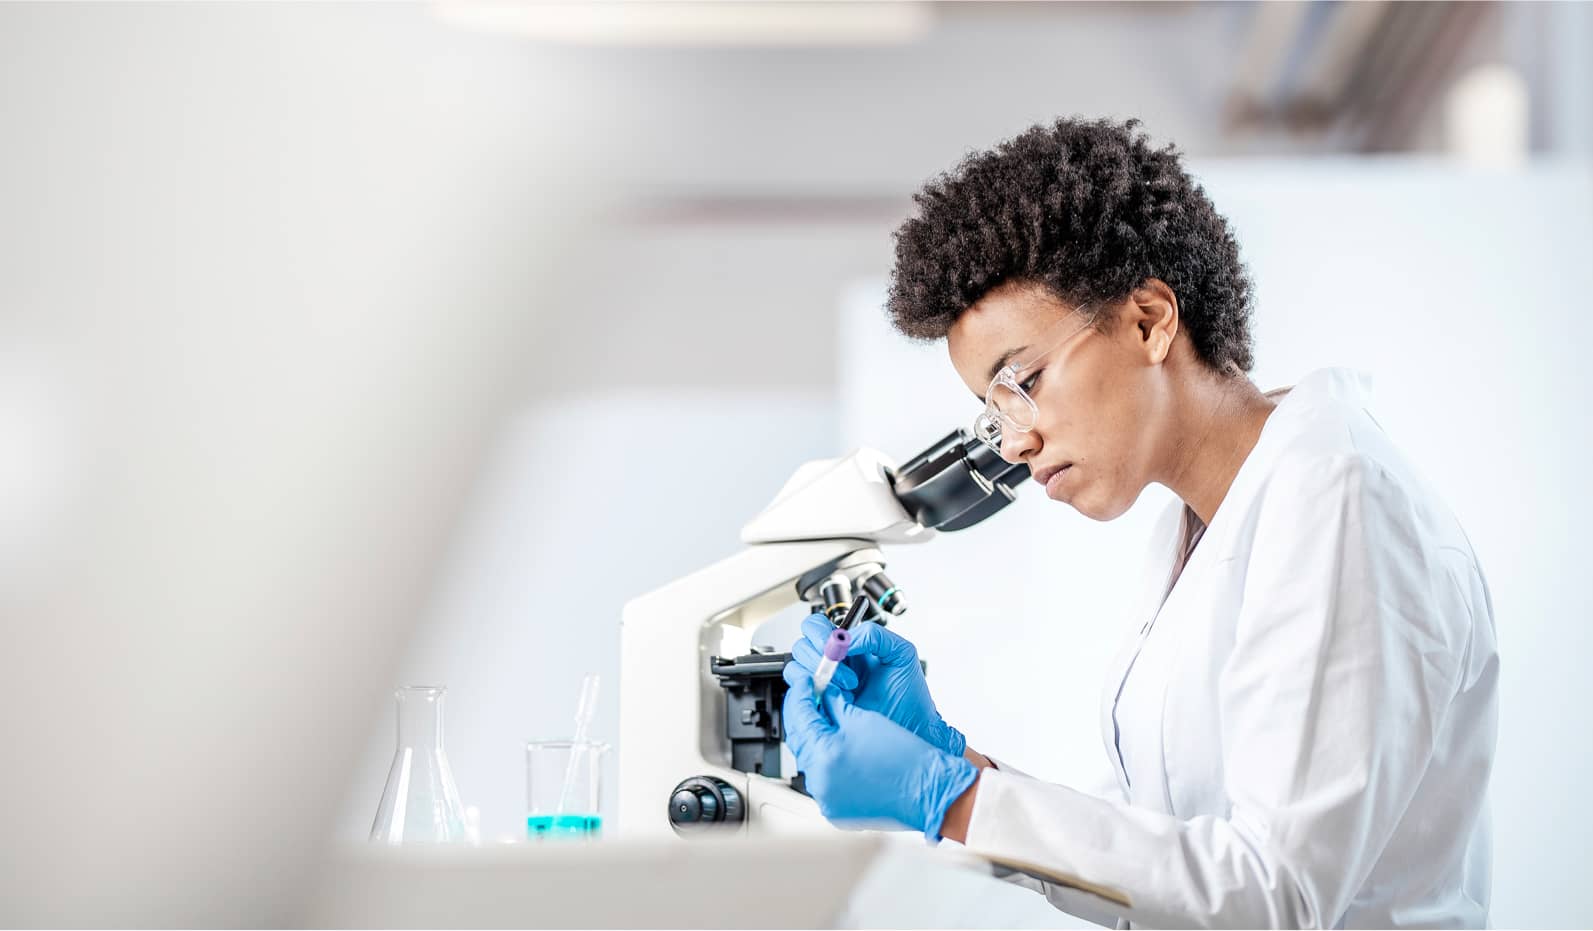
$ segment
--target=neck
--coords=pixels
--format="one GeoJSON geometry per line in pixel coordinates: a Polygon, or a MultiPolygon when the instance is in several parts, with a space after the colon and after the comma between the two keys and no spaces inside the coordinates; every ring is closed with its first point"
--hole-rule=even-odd
{"type": "Polygon", "coordinates": [[[1263,395],[1248,379],[1210,376],[1193,378],[1186,390],[1180,392],[1171,414],[1173,439],[1160,482],[1172,490],[1207,526],[1211,523],[1241,466],[1255,446],[1263,428],[1276,403],[1263,395]]]}

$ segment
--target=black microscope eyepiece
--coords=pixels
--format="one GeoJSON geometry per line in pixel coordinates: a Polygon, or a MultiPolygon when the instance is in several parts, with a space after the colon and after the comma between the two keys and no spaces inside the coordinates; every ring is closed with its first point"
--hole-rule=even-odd
{"type": "Polygon", "coordinates": [[[990,447],[959,428],[907,462],[891,476],[894,492],[905,509],[923,526],[944,531],[956,531],[980,522],[1015,500],[1015,488],[1031,474],[1027,465],[1007,463],[990,447]]]}

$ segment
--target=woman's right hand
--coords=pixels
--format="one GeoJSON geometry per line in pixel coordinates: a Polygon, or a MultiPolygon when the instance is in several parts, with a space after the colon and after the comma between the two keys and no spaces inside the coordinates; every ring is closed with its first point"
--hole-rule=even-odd
{"type": "MultiPolygon", "coordinates": [[[[956,756],[964,755],[966,740],[958,730],[944,722],[933,701],[914,644],[871,620],[851,628],[848,657],[837,668],[831,684],[852,694],[852,702],[861,708],[879,713],[937,747],[956,756]]],[[[810,675],[815,672],[822,657],[822,650],[834,627],[824,615],[815,613],[804,620],[802,627],[803,635],[792,648],[793,664],[799,665],[810,675]]]]}

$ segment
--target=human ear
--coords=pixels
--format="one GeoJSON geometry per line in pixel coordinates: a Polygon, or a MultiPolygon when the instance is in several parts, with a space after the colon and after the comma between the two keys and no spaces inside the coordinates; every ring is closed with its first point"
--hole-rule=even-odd
{"type": "Polygon", "coordinates": [[[1152,277],[1133,291],[1131,297],[1134,320],[1148,362],[1153,365],[1162,363],[1168,355],[1179,328],[1179,312],[1176,294],[1163,282],[1152,277]]]}

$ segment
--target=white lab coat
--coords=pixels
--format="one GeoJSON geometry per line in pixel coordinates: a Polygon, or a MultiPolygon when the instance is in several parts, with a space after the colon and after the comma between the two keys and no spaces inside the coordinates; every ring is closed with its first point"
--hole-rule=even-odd
{"type": "Polygon", "coordinates": [[[1496,738],[1498,659],[1489,591],[1463,529],[1365,410],[1365,382],[1348,370],[1326,370],[1307,377],[1283,396],[1185,567],[1177,571],[1192,513],[1177,501],[1157,524],[1142,610],[1102,690],[1101,733],[1118,785],[1105,799],[1031,778],[1001,765],[982,774],[965,844],[972,850],[1122,891],[1133,904],[1126,909],[1075,889],[1013,873],[1009,878],[1045,893],[1055,906],[1098,922],[1138,926],[1338,927],[1481,926],[1487,922],[1492,852],[1485,798],[1496,738]]]}

